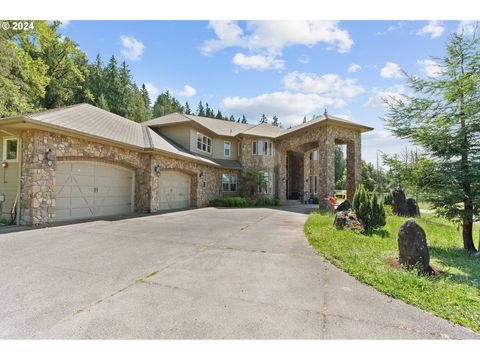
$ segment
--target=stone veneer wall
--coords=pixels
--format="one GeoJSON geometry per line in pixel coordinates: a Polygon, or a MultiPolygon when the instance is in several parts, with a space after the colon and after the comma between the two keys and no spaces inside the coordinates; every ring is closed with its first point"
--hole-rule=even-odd
{"type": "Polygon", "coordinates": [[[239,170],[226,170],[199,164],[185,160],[175,159],[160,155],[139,152],[114,146],[106,145],[81,139],[40,130],[26,130],[21,135],[23,144],[21,170],[20,223],[24,225],[31,224],[47,224],[53,222],[55,218],[56,192],[55,186],[56,180],[56,162],[82,160],[110,163],[126,167],[135,171],[135,211],[140,212],[158,211],[159,205],[159,178],[155,172],[155,166],[159,165],[161,170],[169,169],[189,173],[192,177],[191,197],[193,206],[207,206],[209,200],[222,195],[222,173],[235,173],[239,176],[239,170]],[[46,157],[47,150],[51,150],[49,155],[50,161],[46,157]]]}
{"type": "Polygon", "coordinates": [[[279,164],[279,193],[281,200],[285,200],[286,186],[286,182],[282,180],[286,179],[286,155],[287,151],[293,151],[305,153],[304,144],[319,143],[319,149],[318,187],[319,197],[333,196],[335,193],[335,177],[334,158],[335,144],[347,144],[347,198],[352,199],[355,190],[361,182],[361,132],[347,128],[328,125],[321,125],[317,127],[298,131],[288,136],[277,141],[276,148],[280,155],[279,164]]]}

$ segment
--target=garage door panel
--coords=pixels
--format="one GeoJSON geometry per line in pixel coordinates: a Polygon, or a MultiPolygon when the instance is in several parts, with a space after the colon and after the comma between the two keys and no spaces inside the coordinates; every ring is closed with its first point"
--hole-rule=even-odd
{"type": "Polygon", "coordinates": [[[57,189],[56,214],[56,220],[66,220],[81,219],[99,216],[116,215],[130,213],[132,209],[133,179],[133,172],[129,170],[101,163],[71,162],[59,162],[57,166],[56,189],[57,189]]]}
{"type": "Polygon", "coordinates": [[[186,208],[191,206],[190,192],[191,182],[190,176],[181,172],[169,171],[160,172],[160,187],[159,191],[160,203],[160,210],[186,208]]]}

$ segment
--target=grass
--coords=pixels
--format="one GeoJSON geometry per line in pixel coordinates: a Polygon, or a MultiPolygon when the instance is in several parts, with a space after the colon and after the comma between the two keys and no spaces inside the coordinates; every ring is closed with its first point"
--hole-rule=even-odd
{"type": "MultiPolygon", "coordinates": [[[[430,263],[445,273],[438,276],[418,275],[415,270],[394,269],[387,263],[398,256],[397,234],[399,226],[407,219],[395,216],[388,216],[386,227],[369,236],[347,230],[338,230],[332,225],[334,217],[332,213],[315,213],[310,215],[305,225],[305,232],[311,245],[329,261],[361,281],[388,295],[425,310],[450,321],[480,332],[480,259],[466,253],[461,247],[461,233],[453,224],[429,214],[424,214],[418,222],[426,232],[431,258],[430,263]]],[[[480,234],[478,225],[473,234],[480,234]]]]}

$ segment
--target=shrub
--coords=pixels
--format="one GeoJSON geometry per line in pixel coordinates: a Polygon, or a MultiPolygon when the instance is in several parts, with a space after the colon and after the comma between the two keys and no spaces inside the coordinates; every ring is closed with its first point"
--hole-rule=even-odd
{"type": "Polygon", "coordinates": [[[384,196],[384,200],[383,201],[385,205],[392,205],[393,203],[393,198],[391,193],[388,193],[384,196]]]}
{"type": "Polygon", "coordinates": [[[214,199],[209,202],[209,205],[215,207],[237,207],[241,208],[245,207],[266,206],[276,206],[280,205],[280,199],[274,198],[262,197],[256,200],[254,199],[242,197],[236,196],[238,197],[222,197],[214,199]]]}
{"type": "Polygon", "coordinates": [[[386,216],[384,207],[383,202],[379,201],[377,196],[375,192],[371,195],[366,191],[363,185],[360,185],[353,197],[352,208],[358,217],[364,224],[366,232],[385,226],[386,220],[386,216]]]}

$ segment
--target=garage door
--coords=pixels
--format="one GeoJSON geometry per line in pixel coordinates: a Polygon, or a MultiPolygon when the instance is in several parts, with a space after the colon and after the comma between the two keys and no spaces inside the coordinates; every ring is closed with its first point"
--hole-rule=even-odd
{"type": "Polygon", "coordinates": [[[100,216],[127,214],[133,211],[133,192],[134,176],[133,171],[119,167],[102,163],[88,162],[58,162],[56,169],[56,211],[55,216],[56,220],[67,220],[82,219],[100,216]]]}
{"type": "Polygon", "coordinates": [[[160,210],[187,208],[191,206],[190,194],[191,184],[191,179],[189,175],[174,171],[160,171],[160,210]]]}

